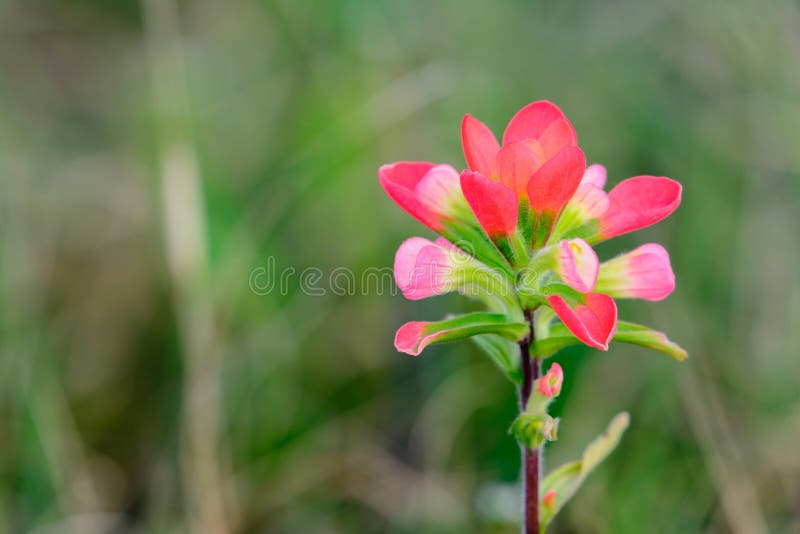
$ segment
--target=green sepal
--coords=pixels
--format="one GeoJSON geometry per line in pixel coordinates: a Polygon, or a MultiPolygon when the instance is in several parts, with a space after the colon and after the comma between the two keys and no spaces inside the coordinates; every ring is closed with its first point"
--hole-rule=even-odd
{"type": "Polygon", "coordinates": [[[491,334],[485,334],[472,337],[472,341],[488,356],[512,383],[518,385],[522,383],[522,375],[520,358],[518,354],[518,345],[510,340],[491,334]]]}
{"type": "Polygon", "coordinates": [[[587,221],[583,221],[579,211],[568,207],[562,213],[549,239],[547,244],[552,244],[564,239],[570,239],[581,238],[592,244],[601,241],[600,231],[600,227],[597,219],[591,219],[587,221]]]}
{"type": "Polygon", "coordinates": [[[622,435],[629,425],[629,413],[623,412],[614,417],[603,434],[599,436],[586,447],[580,460],[562,465],[547,476],[542,483],[541,492],[542,497],[551,491],[555,491],[555,504],[548,508],[540,504],[540,531],[543,532],[556,515],[578,490],[585,479],[617,446],[622,435]]]}
{"type": "Polygon", "coordinates": [[[514,421],[511,426],[510,431],[525,448],[534,449],[539,447],[547,441],[555,441],[557,438],[557,433],[559,422],[559,418],[554,418],[545,413],[536,413],[522,412],[514,421]]]}
{"type": "Polygon", "coordinates": [[[585,303],[586,295],[563,283],[554,272],[550,270],[555,262],[546,256],[541,256],[532,260],[529,266],[519,272],[516,278],[516,288],[523,306],[534,307],[543,304],[548,305],[547,297],[557,295],[572,303],[585,303]]]}
{"type": "Polygon", "coordinates": [[[513,281],[514,273],[508,260],[489,238],[478,224],[456,223],[445,223],[442,234],[445,238],[468,254],[476,258],[483,263],[496,269],[508,279],[513,281]]]}

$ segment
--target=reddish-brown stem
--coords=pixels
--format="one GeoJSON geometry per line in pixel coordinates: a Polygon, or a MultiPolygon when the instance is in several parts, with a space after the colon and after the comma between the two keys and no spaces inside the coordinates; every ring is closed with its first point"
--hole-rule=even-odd
{"type": "MultiPolygon", "coordinates": [[[[531,449],[521,445],[523,466],[523,502],[524,522],[523,534],[539,534],[539,491],[541,467],[541,448],[531,449]]],[[[535,339],[534,323],[532,310],[527,310],[526,315],[530,328],[530,334],[519,343],[523,381],[519,391],[520,403],[520,410],[524,411],[532,391],[533,383],[541,375],[541,366],[538,358],[530,358],[530,348],[535,339]]]]}

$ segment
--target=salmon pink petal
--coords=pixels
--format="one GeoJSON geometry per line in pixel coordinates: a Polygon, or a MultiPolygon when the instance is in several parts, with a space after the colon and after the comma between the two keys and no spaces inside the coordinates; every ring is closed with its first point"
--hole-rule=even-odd
{"type": "Polygon", "coordinates": [[[424,248],[435,244],[429,240],[421,237],[411,237],[403,242],[398,249],[395,256],[394,269],[393,271],[396,283],[400,288],[407,287],[411,283],[418,254],[424,248]]]}
{"type": "Polygon", "coordinates": [[[467,164],[470,169],[480,173],[487,177],[493,177],[495,173],[495,168],[496,154],[500,147],[498,142],[491,130],[482,122],[468,114],[463,117],[461,129],[462,144],[467,164]]]}
{"type": "Polygon", "coordinates": [[[527,191],[527,185],[532,176],[542,165],[543,159],[528,141],[521,141],[504,145],[497,153],[496,172],[499,181],[516,193],[519,198],[525,198],[527,191]]]}
{"type": "Polygon", "coordinates": [[[570,207],[575,207],[579,214],[581,221],[585,221],[598,218],[607,211],[609,203],[608,196],[601,188],[590,183],[581,183],[578,187],[575,193],[569,202],[570,207]]]}
{"type": "Polygon", "coordinates": [[[408,189],[390,181],[382,181],[381,184],[389,197],[398,205],[413,217],[432,230],[436,232],[441,231],[443,227],[438,216],[425,207],[418,199],[413,190],[408,189]]]}
{"type": "Polygon", "coordinates": [[[419,162],[400,162],[381,166],[379,170],[379,182],[389,197],[408,213],[428,227],[437,232],[441,230],[442,226],[439,216],[424,205],[420,200],[415,190],[416,186],[435,165],[431,163],[419,162]]]}
{"type": "Polygon", "coordinates": [[[652,301],[664,300],[675,289],[675,277],[670,264],[669,253],[659,244],[652,243],[643,245],[632,251],[605,262],[601,266],[597,286],[597,290],[619,298],[639,298],[652,301]]]}
{"type": "Polygon", "coordinates": [[[640,176],[623,180],[608,193],[609,205],[607,212],[601,217],[601,237],[606,239],[649,226],[658,222],[670,215],[679,205],[681,201],[682,186],[678,182],[666,177],[644,176],[640,176]]]}
{"type": "Polygon", "coordinates": [[[606,212],[608,207],[608,198],[606,193],[600,188],[588,182],[581,182],[572,197],[564,208],[556,224],[553,234],[555,239],[572,236],[583,231],[588,235],[596,232],[596,228],[592,229],[583,229],[584,224],[596,220],[606,212]]]}
{"type": "Polygon", "coordinates": [[[396,334],[394,343],[397,350],[415,356],[419,355],[429,342],[425,342],[426,335],[425,334],[426,327],[431,323],[428,322],[415,321],[406,323],[399,328],[396,334]]]}
{"type": "Polygon", "coordinates": [[[617,309],[616,304],[610,296],[599,293],[590,293],[586,295],[585,303],[571,306],[560,296],[554,295],[548,297],[548,302],[556,314],[575,337],[587,345],[606,351],[609,343],[613,337],[616,330],[617,320],[617,309]]]}
{"type": "Polygon", "coordinates": [[[601,189],[605,186],[607,176],[607,170],[602,164],[593,164],[587,167],[582,178],[581,184],[589,183],[601,189]]]}
{"type": "Polygon", "coordinates": [[[478,173],[470,171],[464,171],[461,176],[461,186],[463,194],[479,222],[489,237],[508,236],[516,232],[518,212],[518,200],[514,192],[502,184],[489,179],[478,173]]]}
{"type": "Polygon", "coordinates": [[[524,107],[514,115],[510,121],[503,135],[503,145],[526,139],[538,139],[543,135],[550,125],[559,120],[567,120],[562,111],[554,104],[548,101],[536,101],[524,107]]]}
{"type": "Polygon", "coordinates": [[[541,135],[538,139],[546,159],[551,158],[566,146],[577,145],[577,137],[574,129],[572,125],[565,117],[552,122],[541,135]]]}
{"type": "Polygon", "coordinates": [[[379,168],[379,178],[381,182],[390,181],[400,186],[413,190],[416,185],[435,164],[427,162],[409,162],[404,161],[391,164],[384,165],[379,168]]]}
{"type": "Polygon", "coordinates": [[[451,165],[436,165],[429,170],[416,185],[414,189],[416,196],[425,207],[435,213],[444,214],[450,214],[459,202],[463,202],[463,197],[460,190],[460,181],[458,172],[451,165]]]}
{"type": "Polygon", "coordinates": [[[562,208],[574,194],[585,171],[585,156],[579,148],[574,146],[569,146],[564,148],[555,156],[544,164],[531,178],[527,186],[527,192],[531,207],[534,211],[558,214],[562,208]]]}
{"type": "Polygon", "coordinates": [[[450,256],[449,251],[424,238],[414,237],[402,243],[397,252],[395,258],[394,271],[395,281],[405,297],[411,300],[417,300],[444,293],[451,289],[451,280],[454,274],[454,270],[449,260],[450,256]]]}
{"type": "Polygon", "coordinates": [[[557,272],[566,284],[581,293],[587,293],[593,290],[597,281],[599,266],[599,262],[596,254],[590,245],[582,239],[563,240],[558,244],[557,272]]]}

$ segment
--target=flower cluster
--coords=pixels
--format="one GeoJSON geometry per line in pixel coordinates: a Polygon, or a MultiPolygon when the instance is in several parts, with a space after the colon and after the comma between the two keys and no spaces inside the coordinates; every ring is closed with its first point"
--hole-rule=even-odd
{"type": "Polygon", "coordinates": [[[396,253],[394,271],[397,284],[408,299],[419,299],[454,291],[481,300],[488,311],[453,317],[437,322],[410,322],[400,327],[395,340],[397,350],[416,356],[429,344],[473,337],[513,380],[518,374],[518,360],[512,357],[510,344],[526,338],[535,324],[536,337],[530,348],[531,356],[543,358],[568,345],[580,342],[605,351],[612,340],[637,344],[664,352],[680,360],[687,354],[658,331],[618,320],[615,299],[636,298],[657,301],[669,296],[676,284],[666,249],[651,242],[600,264],[592,246],[602,241],[654,224],[671,214],[680,205],[682,186],[667,177],[639,176],[626,179],[605,192],[606,170],[601,164],[587,165],[573,126],[557,106],[547,101],[537,101],[522,108],[507,125],[500,143],[486,125],[467,114],[460,129],[467,169],[459,173],[451,165],[420,162],[399,162],[380,167],[379,180],[385,191],[398,205],[440,236],[435,242],[418,236],[406,240],[396,253]]]}
{"type": "Polygon", "coordinates": [[[399,329],[394,340],[397,350],[416,356],[429,345],[471,337],[520,389],[520,413],[510,428],[523,449],[525,498],[524,533],[541,533],[583,482],[586,476],[615,448],[629,423],[626,412],[614,418],[605,433],[589,444],[579,460],[561,466],[540,481],[542,445],[556,439],[560,420],[548,414],[550,405],[560,393],[564,379],[563,369],[555,362],[541,377],[541,361],[567,346],[582,343],[606,351],[611,340],[652,348],[683,361],[687,353],[662,333],[638,324],[618,320],[616,299],[635,298],[656,301],[666,298],[676,287],[667,250],[651,242],[600,264],[593,244],[654,224],[671,214],[680,205],[682,186],[667,177],[637,176],[622,181],[606,193],[606,169],[599,164],[588,166],[572,125],[556,105],[541,100],[524,107],[509,121],[500,144],[488,127],[468,114],[462,121],[461,137],[468,169],[459,173],[450,165],[403,161],[379,168],[379,181],[389,196],[407,212],[441,236],[434,241],[414,236],[400,246],[395,257],[394,276],[405,297],[419,299],[455,291],[482,302],[487,310],[448,318],[435,322],[408,322],[399,329]]]}

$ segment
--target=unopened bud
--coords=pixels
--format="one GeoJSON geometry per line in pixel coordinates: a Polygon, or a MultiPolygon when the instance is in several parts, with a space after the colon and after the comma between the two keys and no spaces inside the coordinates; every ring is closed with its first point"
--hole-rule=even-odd
{"type": "Polygon", "coordinates": [[[542,503],[543,507],[549,511],[551,511],[555,508],[556,502],[556,493],[555,489],[549,489],[544,495],[542,499],[542,503]]]}
{"type": "Polygon", "coordinates": [[[560,393],[563,381],[563,371],[561,367],[558,363],[554,363],[543,377],[538,380],[538,390],[544,397],[551,398],[556,396],[560,393]]]}

